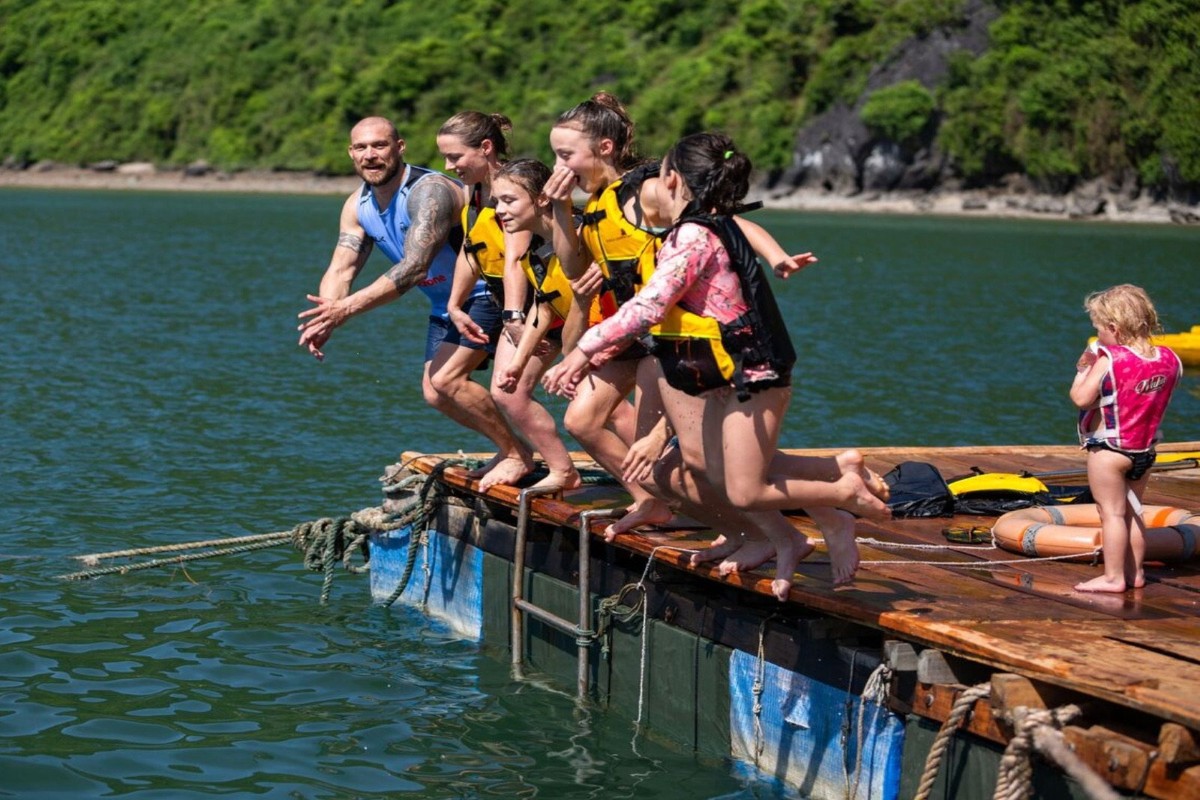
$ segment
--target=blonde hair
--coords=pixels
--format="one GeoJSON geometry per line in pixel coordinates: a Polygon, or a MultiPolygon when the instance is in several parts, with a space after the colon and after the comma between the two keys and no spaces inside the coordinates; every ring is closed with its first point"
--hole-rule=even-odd
{"type": "Polygon", "coordinates": [[[1088,295],[1084,302],[1084,308],[1089,314],[1093,322],[1104,325],[1111,324],[1115,326],[1118,343],[1147,355],[1152,349],[1151,336],[1160,331],[1158,316],[1153,303],[1143,288],[1130,284],[1122,284],[1088,295]]]}

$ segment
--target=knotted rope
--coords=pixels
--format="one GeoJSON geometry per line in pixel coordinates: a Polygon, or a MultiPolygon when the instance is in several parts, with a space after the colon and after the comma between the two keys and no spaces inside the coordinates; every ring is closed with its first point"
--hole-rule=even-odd
{"type": "Polygon", "coordinates": [[[950,740],[963,720],[973,708],[976,701],[990,695],[991,688],[990,683],[983,683],[964,690],[955,701],[934,742],[929,751],[916,795],[914,800],[927,800],[935,782],[941,762],[950,740]]]}
{"type": "Polygon", "coordinates": [[[384,491],[392,496],[416,483],[421,484],[417,499],[389,512],[385,507],[369,507],[344,517],[319,519],[298,524],[292,530],[242,537],[224,538],[97,553],[74,557],[93,568],[57,576],[65,580],[84,580],[111,574],[123,574],[221,556],[239,554],[289,544],[304,553],[304,563],[307,568],[325,573],[319,602],[326,605],[330,593],[335,564],[340,561],[349,573],[362,573],[369,570],[368,538],[371,534],[413,526],[413,543],[410,547],[409,564],[402,584],[388,603],[394,602],[406,585],[416,553],[438,499],[431,496],[436,480],[447,467],[458,462],[450,460],[437,465],[429,477],[414,474],[388,486],[384,491]],[[185,550],[202,551],[149,560],[137,563],[95,567],[100,561],[185,550]],[[356,552],[361,556],[362,564],[353,564],[356,552]]]}
{"type": "MultiPolygon", "coordinates": [[[[856,746],[855,751],[853,780],[851,783],[848,765],[843,758],[843,768],[847,789],[847,800],[853,800],[857,798],[862,776],[864,761],[863,753],[866,731],[866,709],[869,702],[874,706],[873,722],[877,718],[887,700],[893,672],[886,662],[881,662],[872,672],[865,683],[858,705],[856,746]]],[[[852,683],[854,671],[852,658],[850,674],[852,683]]],[[[852,696],[848,687],[848,695],[852,696]]]]}
{"type": "Polygon", "coordinates": [[[415,565],[418,551],[427,541],[429,522],[439,506],[444,494],[444,489],[439,479],[448,467],[461,462],[456,459],[451,459],[439,463],[421,485],[416,497],[401,509],[400,516],[404,520],[403,524],[410,526],[409,542],[404,571],[396,587],[384,602],[382,607],[389,608],[403,594],[411,578],[415,565]]]}
{"type": "Polygon", "coordinates": [[[1080,707],[1073,705],[1066,705],[1055,709],[1032,709],[1021,707],[1014,709],[1014,735],[1010,740],[1000,761],[994,800],[1023,800],[1032,796],[1033,752],[1037,752],[1050,759],[1077,781],[1088,797],[1094,800],[1118,800],[1119,796],[1113,788],[1078,758],[1065,741],[1060,728],[1081,714],[1080,707]]]}

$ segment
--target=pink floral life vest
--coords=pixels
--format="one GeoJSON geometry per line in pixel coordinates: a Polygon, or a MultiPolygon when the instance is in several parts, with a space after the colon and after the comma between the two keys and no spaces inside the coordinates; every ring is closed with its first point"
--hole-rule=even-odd
{"type": "Polygon", "coordinates": [[[1101,381],[1099,402],[1095,406],[1080,413],[1078,428],[1081,444],[1104,443],[1115,449],[1136,452],[1149,450],[1158,439],[1158,430],[1173,391],[1182,371],[1182,365],[1177,355],[1167,347],[1157,346],[1154,358],[1144,358],[1128,347],[1118,345],[1112,347],[1098,346],[1097,352],[1109,356],[1109,367],[1101,381]]]}

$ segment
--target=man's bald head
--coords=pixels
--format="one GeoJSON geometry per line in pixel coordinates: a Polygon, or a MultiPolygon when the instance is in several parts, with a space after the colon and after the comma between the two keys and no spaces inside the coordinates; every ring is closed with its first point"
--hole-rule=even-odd
{"type": "Polygon", "coordinates": [[[404,165],[405,144],[391,121],[383,117],[368,117],[358,122],[351,130],[348,152],[354,163],[356,171],[368,184],[378,187],[386,184],[399,174],[404,165]]]}

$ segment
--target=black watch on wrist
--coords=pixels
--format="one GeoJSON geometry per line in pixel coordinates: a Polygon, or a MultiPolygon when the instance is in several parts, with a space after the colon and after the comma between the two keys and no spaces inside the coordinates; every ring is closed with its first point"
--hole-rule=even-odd
{"type": "Polygon", "coordinates": [[[526,318],[525,312],[518,310],[502,310],[502,321],[506,323],[509,322],[523,322],[526,318]]]}

